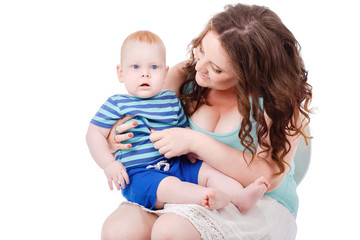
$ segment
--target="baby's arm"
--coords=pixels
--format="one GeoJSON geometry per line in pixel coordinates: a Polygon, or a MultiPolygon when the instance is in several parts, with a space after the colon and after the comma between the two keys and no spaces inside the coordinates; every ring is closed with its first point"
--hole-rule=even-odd
{"type": "Polygon", "coordinates": [[[97,126],[93,124],[90,124],[87,132],[86,139],[90,152],[93,158],[99,166],[103,169],[108,180],[108,183],[111,190],[113,189],[113,182],[119,191],[120,187],[125,188],[125,181],[128,185],[129,181],[128,176],[125,167],[118,161],[116,161],[114,157],[109,148],[106,138],[108,135],[110,129],[102,128],[97,126]]]}

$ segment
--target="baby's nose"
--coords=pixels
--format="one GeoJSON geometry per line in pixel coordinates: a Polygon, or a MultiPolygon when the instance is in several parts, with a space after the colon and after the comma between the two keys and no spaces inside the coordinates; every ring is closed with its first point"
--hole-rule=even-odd
{"type": "Polygon", "coordinates": [[[150,74],[148,73],[142,73],[141,76],[142,78],[147,77],[145,78],[150,78],[150,74]]]}

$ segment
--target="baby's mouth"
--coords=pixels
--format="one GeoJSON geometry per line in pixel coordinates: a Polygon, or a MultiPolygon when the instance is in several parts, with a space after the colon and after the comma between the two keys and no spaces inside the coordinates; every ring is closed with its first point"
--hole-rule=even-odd
{"type": "Polygon", "coordinates": [[[149,87],[150,85],[146,83],[144,83],[139,86],[143,87],[149,87]]]}

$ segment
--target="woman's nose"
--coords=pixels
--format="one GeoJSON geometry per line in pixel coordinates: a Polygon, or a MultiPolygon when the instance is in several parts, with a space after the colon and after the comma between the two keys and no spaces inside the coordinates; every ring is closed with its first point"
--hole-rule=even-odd
{"type": "Polygon", "coordinates": [[[201,59],[197,58],[196,64],[195,66],[195,70],[197,71],[201,71],[199,70],[205,71],[206,62],[203,58],[201,59]]]}
{"type": "Polygon", "coordinates": [[[206,64],[207,62],[206,57],[201,54],[200,53],[198,48],[195,49],[195,54],[196,62],[195,69],[196,71],[203,70],[205,69],[207,64],[206,64]]]}

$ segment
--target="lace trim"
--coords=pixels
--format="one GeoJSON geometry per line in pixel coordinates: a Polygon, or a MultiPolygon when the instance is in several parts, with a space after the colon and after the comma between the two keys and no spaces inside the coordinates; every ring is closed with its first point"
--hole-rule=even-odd
{"type": "Polygon", "coordinates": [[[120,204],[132,204],[140,206],[143,210],[160,215],[166,213],[174,213],[189,220],[198,231],[200,234],[202,240],[223,240],[227,239],[225,233],[220,225],[211,216],[209,213],[212,212],[198,205],[192,204],[166,204],[163,210],[151,210],[132,202],[125,201],[120,204]]]}
{"type": "Polygon", "coordinates": [[[226,235],[219,224],[210,216],[209,211],[202,207],[198,205],[188,204],[184,205],[172,204],[166,204],[163,212],[171,212],[181,216],[187,219],[194,225],[201,235],[201,239],[205,240],[209,240],[218,239],[216,240],[226,239],[226,235]]]}

